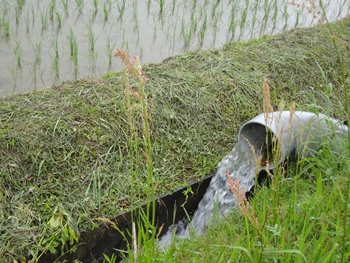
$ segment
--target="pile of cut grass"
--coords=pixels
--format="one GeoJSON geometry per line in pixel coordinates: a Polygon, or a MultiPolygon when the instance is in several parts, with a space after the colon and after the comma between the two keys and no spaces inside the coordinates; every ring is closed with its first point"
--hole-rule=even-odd
{"type": "MultiPolygon", "coordinates": [[[[137,110],[128,108],[125,96],[125,80],[122,72],[107,73],[102,79],[83,79],[40,91],[0,99],[0,226],[1,232],[0,261],[5,262],[14,257],[31,254],[36,258],[45,250],[55,251],[61,242],[74,242],[82,229],[96,226],[92,219],[96,217],[112,217],[128,208],[131,188],[142,189],[147,181],[146,169],[141,169],[145,161],[140,160],[138,181],[131,180],[135,160],[128,143],[130,136],[128,116],[132,115],[136,135],[139,139],[136,146],[142,148],[142,124],[137,110]]],[[[344,119],[344,110],[339,102],[342,98],[339,68],[336,52],[327,29],[322,26],[312,28],[294,30],[279,35],[241,43],[230,43],[218,50],[192,52],[169,58],[159,64],[150,64],[143,67],[147,78],[146,91],[152,102],[151,125],[154,175],[158,193],[170,192],[187,180],[204,176],[214,170],[220,160],[235,144],[238,130],[241,125],[262,111],[262,96],[260,91],[264,78],[268,80],[272,93],[271,102],[276,104],[283,98],[287,107],[292,101],[296,102],[298,110],[313,110],[317,106],[325,113],[344,119]],[[325,81],[317,64],[323,69],[328,81],[333,84],[333,92],[329,102],[324,95],[325,81]]],[[[332,24],[334,32],[344,45],[342,50],[349,50],[350,36],[350,18],[332,24]]],[[[142,200],[146,193],[139,192],[138,199],[142,200]]]]}

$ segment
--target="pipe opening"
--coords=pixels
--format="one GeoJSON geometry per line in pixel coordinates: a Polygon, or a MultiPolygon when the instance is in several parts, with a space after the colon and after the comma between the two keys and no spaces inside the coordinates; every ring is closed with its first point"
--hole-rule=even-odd
{"type": "Polygon", "coordinates": [[[269,165],[269,169],[274,168],[268,164],[273,164],[274,160],[273,158],[274,154],[274,150],[278,144],[278,141],[275,134],[266,126],[259,123],[250,122],[252,123],[248,123],[241,128],[239,135],[239,141],[245,141],[249,146],[254,148],[255,156],[256,160],[259,160],[260,168],[264,168],[269,165]]]}

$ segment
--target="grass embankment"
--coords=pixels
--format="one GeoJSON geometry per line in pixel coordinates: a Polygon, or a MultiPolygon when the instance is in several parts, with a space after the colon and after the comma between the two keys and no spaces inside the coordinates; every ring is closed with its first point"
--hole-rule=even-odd
{"type": "MultiPolygon", "coordinates": [[[[130,200],[143,199],[146,193],[138,192],[138,196],[130,196],[130,189],[142,189],[147,183],[147,174],[141,150],[139,160],[135,160],[135,149],[143,148],[143,130],[137,102],[131,96],[131,106],[127,105],[125,81],[123,73],[109,73],[101,79],[87,79],[64,83],[60,86],[32,93],[8,97],[0,99],[0,181],[0,227],[1,231],[0,262],[6,262],[14,256],[33,254],[37,258],[44,249],[54,250],[62,242],[74,242],[82,229],[97,226],[92,219],[98,217],[112,217],[129,207],[130,200]],[[130,133],[139,140],[132,141],[134,149],[130,148],[130,133]],[[137,169],[137,177],[130,177],[137,169]],[[130,128],[130,117],[134,120],[130,128]]],[[[199,178],[214,170],[221,159],[235,144],[239,126],[262,111],[262,82],[266,77],[271,89],[271,102],[276,104],[283,98],[287,107],[292,101],[296,102],[298,110],[316,110],[344,119],[344,112],[341,105],[342,97],[339,65],[336,52],[327,29],[321,26],[316,28],[295,30],[273,37],[269,37],[244,43],[231,43],[218,50],[194,52],[170,58],[160,64],[151,64],[143,67],[147,78],[146,91],[149,98],[154,177],[157,193],[171,191],[190,178],[199,178]],[[333,84],[333,92],[328,97],[324,91],[328,81],[333,84]],[[324,71],[327,81],[323,78],[317,62],[324,71]]],[[[299,207],[291,207],[290,214],[294,213],[295,227],[304,222],[299,220],[304,216],[305,222],[298,229],[309,232],[307,215],[310,201],[317,210],[322,202],[329,209],[340,209],[345,197],[341,195],[342,186],[321,191],[318,199],[310,199],[309,192],[314,190],[315,183],[312,175],[300,192],[293,188],[293,181],[285,186],[295,190],[294,200],[299,207]],[[326,200],[334,194],[334,199],[326,200]]],[[[237,252],[243,258],[246,252],[227,247],[220,249],[207,245],[214,243],[202,238],[200,244],[207,252],[194,248],[173,251],[172,258],[180,258],[178,262],[192,261],[214,262],[214,258],[237,252]]],[[[215,231],[209,232],[209,239],[215,236],[226,245],[248,243],[247,250],[259,243],[259,231],[245,226],[245,234],[226,229],[228,222],[215,231]],[[256,235],[256,240],[244,240],[250,236],[256,235]]],[[[350,36],[350,18],[332,25],[334,32],[344,46],[340,51],[349,50],[350,36]]],[[[288,237],[291,232],[284,232],[277,223],[265,231],[277,234],[273,237],[278,244],[280,236],[288,237]]],[[[335,240],[339,229],[330,229],[323,226],[320,218],[320,231],[333,231],[335,240]]],[[[288,244],[295,245],[298,239],[298,233],[296,229],[288,244]]],[[[340,220],[341,213],[327,210],[334,220],[340,220]]],[[[269,215],[269,207],[265,208],[266,204],[261,204],[262,214],[269,215]]],[[[317,179],[317,185],[325,185],[334,181],[324,181],[317,179]]],[[[243,218],[238,218],[238,226],[246,225],[243,218]]],[[[338,223],[324,219],[328,227],[338,223]]],[[[268,190],[261,190],[257,201],[268,190]]],[[[274,209],[274,219],[281,220],[274,209]]],[[[286,253],[280,252],[276,256],[281,257],[286,253]]]]}

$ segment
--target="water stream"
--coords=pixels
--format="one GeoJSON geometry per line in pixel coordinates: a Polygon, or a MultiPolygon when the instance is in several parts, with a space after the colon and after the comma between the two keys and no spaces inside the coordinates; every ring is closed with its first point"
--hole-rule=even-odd
{"type": "Polygon", "coordinates": [[[225,156],[219,164],[216,174],[213,177],[210,184],[193,217],[190,223],[186,224],[186,220],[183,220],[169,228],[167,232],[159,241],[159,245],[161,248],[170,245],[174,232],[178,238],[188,238],[191,232],[198,234],[204,233],[210,224],[215,224],[216,219],[222,218],[239,204],[237,197],[230,189],[227,177],[228,172],[232,181],[238,180],[240,189],[246,193],[250,191],[254,185],[256,172],[256,164],[255,157],[246,141],[240,140],[235,146],[229,154],[225,156]]]}

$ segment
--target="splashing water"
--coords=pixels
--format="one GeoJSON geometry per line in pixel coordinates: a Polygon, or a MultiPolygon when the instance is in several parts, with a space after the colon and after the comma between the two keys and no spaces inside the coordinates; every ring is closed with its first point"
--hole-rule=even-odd
{"type": "Polygon", "coordinates": [[[237,207],[238,201],[235,195],[231,192],[226,175],[228,172],[232,180],[238,180],[241,189],[245,192],[249,192],[254,185],[255,179],[255,170],[256,166],[255,161],[255,157],[246,141],[240,140],[235,146],[229,154],[222,159],[218,166],[217,172],[213,177],[207,190],[203,198],[200,202],[191,222],[187,226],[184,220],[170,227],[166,234],[159,240],[160,249],[170,245],[174,233],[180,238],[188,238],[191,231],[198,233],[199,234],[204,233],[209,225],[215,223],[215,218],[221,218],[231,210],[237,207]]]}

